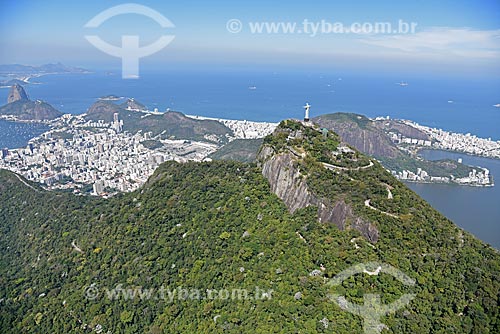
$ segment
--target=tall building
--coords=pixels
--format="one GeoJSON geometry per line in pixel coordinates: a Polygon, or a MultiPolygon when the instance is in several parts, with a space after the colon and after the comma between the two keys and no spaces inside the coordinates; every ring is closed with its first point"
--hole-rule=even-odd
{"type": "Polygon", "coordinates": [[[103,193],[104,191],[104,182],[99,180],[100,181],[96,181],[93,186],[93,190],[95,195],[99,195],[103,193]]]}
{"type": "Polygon", "coordinates": [[[118,133],[122,131],[123,123],[124,122],[119,120],[119,115],[118,113],[114,113],[113,117],[114,119],[112,125],[112,129],[113,129],[118,133]]]}

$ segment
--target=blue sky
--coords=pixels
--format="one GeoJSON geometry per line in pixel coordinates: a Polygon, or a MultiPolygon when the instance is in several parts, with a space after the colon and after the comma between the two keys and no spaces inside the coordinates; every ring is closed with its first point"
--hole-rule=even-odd
{"type": "MultiPolygon", "coordinates": [[[[460,72],[500,76],[500,0],[424,0],[402,1],[367,0],[357,1],[290,1],[284,2],[255,0],[249,1],[188,1],[137,1],[136,3],[153,8],[172,21],[176,26],[167,32],[176,36],[174,41],[163,50],[141,61],[145,66],[188,64],[213,65],[217,64],[334,67],[363,70],[414,71],[429,71],[460,72]],[[303,34],[251,34],[248,26],[250,22],[295,22],[300,25],[304,19],[313,22],[325,21],[331,23],[340,22],[347,25],[357,22],[364,23],[389,22],[395,26],[401,20],[418,23],[415,34],[319,34],[314,37],[303,34]],[[226,24],[229,19],[239,19],[243,25],[242,31],[236,35],[227,31],[226,24]]],[[[0,63],[15,63],[36,64],[59,61],[73,65],[120,67],[120,59],[109,56],[93,47],[83,36],[94,33],[109,43],[119,46],[122,34],[140,35],[142,46],[151,43],[165,32],[150,18],[130,14],[114,17],[96,29],[83,28],[86,22],[103,10],[127,1],[36,1],[18,0],[0,4],[0,63]]]]}

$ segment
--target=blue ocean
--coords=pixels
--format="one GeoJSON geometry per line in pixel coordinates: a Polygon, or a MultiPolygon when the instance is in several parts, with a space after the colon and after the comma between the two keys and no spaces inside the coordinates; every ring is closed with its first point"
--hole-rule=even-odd
{"type": "MultiPolygon", "coordinates": [[[[168,108],[188,114],[214,117],[276,122],[288,118],[303,118],[303,106],[307,101],[312,105],[311,112],[312,116],[341,111],[359,113],[370,117],[381,116],[409,119],[425,125],[458,132],[468,132],[484,137],[500,140],[500,109],[492,106],[500,102],[500,79],[472,79],[412,77],[398,77],[380,74],[352,74],[336,72],[316,72],[263,69],[223,69],[191,69],[154,71],[142,71],[139,79],[122,80],[120,72],[97,72],[89,74],[79,74],[49,75],[33,79],[35,83],[25,86],[31,99],[44,99],[62,112],[76,114],[83,113],[98,97],[111,94],[135,98],[152,109],[157,108],[162,111],[168,108]],[[397,83],[405,81],[408,85],[403,87],[397,83]]],[[[5,101],[9,89],[0,89],[0,101],[5,101]]]]}
{"type": "Polygon", "coordinates": [[[26,146],[26,145],[30,139],[39,135],[49,130],[49,127],[45,125],[33,123],[22,123],[6,121],[0,119],[0,148],[17,148],[26,146]]]}

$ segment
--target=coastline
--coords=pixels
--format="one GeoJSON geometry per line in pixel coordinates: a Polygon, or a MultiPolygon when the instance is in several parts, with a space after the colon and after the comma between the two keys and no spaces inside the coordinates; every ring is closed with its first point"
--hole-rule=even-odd
{"type": "MultiPolygon", "coordinates": [[[[414,191],[428,202],[435,208],[442,213],[459,226],[471,232],[482,240],[486,241],[493,245],[500,250],[500,226],[498,223],[498,217],[500,217],[500,207],[497,202],[500,197],[500,187],[497,183],[495,187],[456,187],[460,185],[449,183],[417,183],[404,181],[405,185],[414,191]]],[[[500,175],[500,160],[469,155],[441,150],[428,150],[424,157],[429,160],[446,158],[455,159],[459,157],[463,158],[464,162],[469,165],[480,165],[490,169],[493,176],[500,175]]]]}
{"type": "Polygon", "coordinates": [[[471,187],[484,188],[488,188],[493,187],[496,185],[493,183],[485,184],[465,183],[449,182],[429,181],[422,180],[416,181],[409,179],[398,179],[404,183],[421,184],[427,185],[432,184],[436,184],[451,185],[460,187],[461,186],[471,187]]]}
{"type": "Polygon", "coordinates": [[[1,82],[0,83],[0,88],[6,89],[7,88],[11,88],[12,85],[5,85],[6,82],[13,80],[18,80],[22,82],[27,85],[38,85],[43,83],[37,82],[32,82],[31,80],[35,78],[39,78],[45,76],[51,75],[74,74],[89,74],[94,73],[90,71],[86,71],[84,72],[54,72],[38,73],[17,75],[14,73],[8,73],[4,76],[9,78],[8,80],[1,82]]]}
{"type": "MultiPolygon", "coordinates": [[[[496,163],[500,162],[500,158],[492,157],[487,157],[468,153],[449,150],[436,148],[432,147],[422,148],[418,150],[419,154],[424,158],[428,160],[434,160],[424,156],[428,152],[448,154],[455,155],[462,155],[466,158],[477,159],[484,159],[487,161],[491,161],[492,163],[496,163]]],[[[472,164],[465,163],[469,166],[481,169],[485,167],[472,164]]],[[[487,186],[485,187],[490,187],[495,185],[494,179],[491,186],[487,186]]],[[[491,178],[495,177],[491,174],[491,178]]],[[[484,186],[478,185],[480,188],[484,186]]],[[[452,182],[448,184],[453,184],[452,182]]],[[[460,185],[459,183],[455,185],[460,185]]]]}
{"type": "Polygon", "coordinates": [[[0,115],[0,120],[2,120],[15,123],[34,124],[39,124],[50,125],[59,119],[60,118],[57,118],[53,120],[34,120],[36,119],[26,120],[20,119],[13,115],[0,115]]]}
{"type": "Polygon", "coordinates": [[[453,132],[421,125],[415,122],[407,120],[398,120],[405,124],[423,132],[431,139],[431,146],[424,146],[418,143],[418,139],[415,143],[413,138],[403,138],[411,140],[411,144],[418,149],[419,148],[431,148],[445,150],[460,153],[470,154],[475,156],[479,156],[487,158],[495,158],[500,159],[500,140],[493,140],[479,137],[469,132],[465,134],[453,132]]]}
{"type": "Polygon", "coordinates": [[[448,149],[435,147],[429,146],[431,147],[418,147],[417,146],[416,151],[418,155],[421,151],[429,150],[436,151],[440,151],[450,153],[463,154],[472,157],[478,157],[488,159],[496,160],[500,160],[500,155],[499,157],[495,156],[486,156],[474,154],[470,153],[471,152],[461,151],[448,149]]]}

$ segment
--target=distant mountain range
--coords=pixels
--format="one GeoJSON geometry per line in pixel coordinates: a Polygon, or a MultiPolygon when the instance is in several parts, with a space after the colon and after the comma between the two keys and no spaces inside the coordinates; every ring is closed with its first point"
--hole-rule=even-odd
{"type": "MultiPolygon", "coordinates": [[[[233,131],[221,123],[215,120],[199,120],[188,117],[179,112],[171,111],[162,114],[150,113],[145,105],[132,98],[128,98],[124,102],[119,104],[114,101],[100,99],[92,105],[84,116],[86,120],[90,121],[110,123],[114,120],[114,113],[118,114],[120,120],[124,122],[123,130],[133,133],[140,131],[151,132],[153,136],[161,135],[165,139],[170,138],[203,141],[221,144],[227,143],[229,137],[233,135],[233,131]]],[[[0,116],[6,116],[14,120],[27,121],[38,121],[53,120],[64,115],[46,102],[38,100],[34,101],[30,100],[26,92],[22,86],[17,83],[11,86],[6,105],[0,107],[0,116]]]]}
{"type": "MultiPolygon", "coordinates": [[[[151,132],[153,136],[161,135],[165,139],[170,138],[211,142],[219,144],[224,144],[228,142],[228,138],[233,135],[233,131],[220,122],[213,120],[201,120],[190,118],[179,112],[171,111],[161,114],[149,113],[146,106],[133,98],[127,98],[124,102],[119,104],[114,101],[100,99],[92,105],[84,116],[86,120],[90,121],[110,123],[114,120],[114,113],[118,114],[120,120],[124,122],[123,130],[133,133],[140,131],[151,132]]],[[[8,95],[7,104],[0,108],[0,116],[7,116],[17,120],[26,121],[38,121],[53,120],[63,115],[63,114],[47,103],[39,100],[31,101],[22,86],[16,83],[12,86],[8,95]]]]}
{"type": "Polygon", "coordinates": [[[38,66],[29,65],[13,64],[6,64],[0,65],[0,75],[13,74],[34,74],[57,73],[86,73],[90,71],[82,68],[68,66],[59,62],[57,63],[51,63],[38,66]]]}
{"type": "Polygon", "coordinates": [[[0,65],[0,76],[4,80],[0,82],[0,87],[7,87],[16,84],[23,84],[21,85],[29,84],[32,77],[38,77],[47,74],[83,73],[89,73],[91,72],[83,68],[67,66],[59,62],[60,63],[47,64],[38,66],[15,64],[6,64],[0,65]]]}

